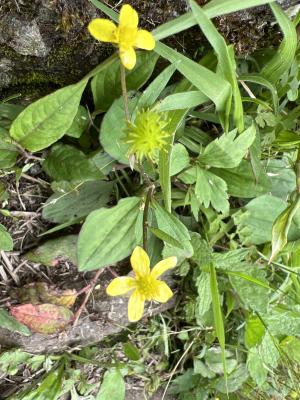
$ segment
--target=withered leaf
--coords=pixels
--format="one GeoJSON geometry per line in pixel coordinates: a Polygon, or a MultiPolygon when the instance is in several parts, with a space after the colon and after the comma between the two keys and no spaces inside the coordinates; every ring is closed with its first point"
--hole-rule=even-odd
{"type": "Polygon", "coordinates": [[[17,320],[28,327],[34,332],[44,334],[52,334],[57,333],[65,329],[72,319],[73,313],[67,307],[51,304],[42,304],[38,305],[28,304],[13,306],[10,310],[11,315],[17,320]]]}
{"type": "Polygon", "coordinates": [[[65,306],[71,308],[74,304],[76,300],[77,296],[77,291],[74,289],[70,289],[62,290],[49,285],[45,282],[34,282],[17,289],[13,289],[10,293],[11,297],[17,300],[22,304],[30,303],[35,305],[37,304],[48,303],[52,304],[65,306]]]}

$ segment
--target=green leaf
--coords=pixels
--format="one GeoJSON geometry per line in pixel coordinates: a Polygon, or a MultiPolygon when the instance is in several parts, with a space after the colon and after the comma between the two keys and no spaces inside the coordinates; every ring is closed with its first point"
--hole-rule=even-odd
{"type": "Polygon", "coordinates": [[[188,152],[183,144],[177,143],[172,148],[170,163],[170,176],[172,176],[176,175],[184,169],[188,167],[190,161],[188,152]]]}
{"type": "MultiPolygon", "coordinates": [[[[107,111],[114,101],[122,95],[120,76],[120,61],[118,57],[112,65],[98,73],[92,80],[91,85],[96,110],[107,111]]],[[[126,80],[127,90],[138,90],[151,76],[158,57],[154,52],[137,52],[137,60],[135,68],[132,70],[126,70],[126,80]]]]}
{"type": "Polygon", "coordinates": [[[244,263],[239,264],[241,265],[234,265],[230,272],[229,270],[226,271],[229,275],[230,282],[244,304],[244,307],[258,312],[263,313],[267,312],[269,301],[269,287],[268,282],[265,277],[265,273],[262,269],[257,266],[244,263]]]}
{"type": "Polygon", "coordinates": [[[125,400],[125,383],[120,371],[116,369],[113,369],[105,372],[103,380],[100,387],[100,390],[96,397],[96,400],[125,400]]]}
{"type": "MultiPolygon", "coordinates": [[[[120,98],[114,101],[114,102],[105,115],[102,122],[100,134],[99,139],[104,149],[110,156],[119,161],[125,164],[129,164],[128,155],[129,145],[124,143],[125,131],[127,127],[126,122],[124,107],[124,101],[122,97],[120,98]]],[[[135,97],[129,101],[129,111],[131,115],[136,107],[138,101],[138,97],[135,97]]]]}
{"type": "Polygon", "coordinates": [[[251,82],[263,86],[268,89],[271,93],[273,102],[274,113],[276,114],[278,113],[279,103],[278,94],[275,86],[267,79],[260,75],[256,74],[249,74],[245,75],[242,75],[238,78],[242,81],[251,82]]]}
{"type": "MultiPolygon", "coordinates": [[[[235,64],[233,48],[226,45],[225,40],[214,25],[205,12],[194,0],[190,0],[189,2],[192,12],[200,27],[203,33],[214,49],[218,59],[218,70],[221,76],[225,78],[231,84],[234,101],[234,110],[233,115],[235,124],[240,132],[244,130],[243,107],[241,97],[236,76],[236,66],[235,64]]],[[[228,131],[228,125],[224,130],[228,131]]]]}
{"type": "MultiPolygon", "coordinates": [[[[213,0],[203,6],[203,8],[208,18],[213,18],[218,16],[261,5],[270,3],[274,0],[247,0],[247,2],[242,2],[238,0],[213,0]]],[[[153,31],[156,40],[160,40],[173,35],[189,28],[197,24],[197,21],[192,13],[188,11],[188,13],[176,18],[161,25],[153,31]]],[[[89,0],[94,2],[98,0],[96,0],[89,0]]]]}
{"type": "Polygon", "coordinates": [[[210,274],[207,272],[201,272],[200,276],[197,279],[196,283],[198,295],[197,297],[196,310],[197,317],[200,316],[200,317],[204,315],[210,308],[212,302],[212,298],[211,283],[210,274]]]}
{"type": "Polygon", "coordinates": [[[89,124],[89,115],[85,107],[84,107],[80,105],[77,112],[75,117],[70,127],[67,129],[66,134],[68,136],[76,138],[80,138],[80,137],[84,132],[88,126],[89,124]]]}
{"type": "MultiPolygon", "coordinates": [[[[242,243],[247,245],[254,244],[260,244],[270,242],[272,237],[272,226],[277,217],[288,207],[286,202],[276,197],[268,195],[262,195],[250,201],[244,208],[233,215],[234,222],[237,227],[237,231],[242,243]]],[[[297,219],[294,217],[289,231],[288,240],[296,240],[300,238],[299,229],[300,225],[297,219]]],[[[295,217],[297,217],[299,213],[297,213],[295,217]]]]}
{"type": "Polygon", "coordinates": [[[0,357],[0,367],[1,371],[2,371],[9,375],[16,375],[21,365],[27,363],[28,359],[32,356],[30,354],[25,352],[20,349],[15,350],[7,351],[6,351],[1,354],[0,357]]]}
{"type": "Polygon", "coordinates": [[[190,258],[193,254],[193,249],[190,242],[191,238],[187,228],[177,217],[168,212],[157,203],[153,201],[152,206],[153,206],[158,228],[162,231],[166,233],[180,243],[182,244],[183,250],[178,250],[178,247],[175,247],[166,243],[163,254],[164,254],[164,257],[176,255],[182,262],[184,258],[190,258]]]}
{"type": "MultiPolygon", "coordinates": [[[[20,333],[20,334],[25,336],[29,336],[31,335],[31,331],[24,325],[20,323],[14,318],[8,314],[5,310],[0,308],[0,327],[11,331],[20,333]]],[[[0,358],[0,367],[1,365],[1,356],[0,358]]]]}
{"type": "Polygon", "coordinates": [[[33,152],[41,150],[54,143],[64,135],[72,124],[77,112],[82,94],[89,80],[85,79],[76,84],[68,86],[58,90],[53,93],[42,98],[31,104],[23,110],[14,121],[10,129],[10,135],[25,148],[33,152]]]}
{"type": "Polygon", "coordinates": [[[227,376],[218,378],[215,383],[215,389],[225,394],[237,392],[247,380],[249,376],[245,364],[239,364],[237,368],[231,373],[227,376]]]}
{"type": "Polygon", "coordinates": [[[280,344],[280,346],[284,353],[286,357],[287,357],[292,360],[299,365],[300,365],[300,339],[294,336],[287,336],[280,344]]]}
{"type": "Polygon", "coordinates": [[[275,83],[279,80],[282,76],[291,66],[294,59],[297,46],[297,33],[295,28],[292,22],[289,18],[281,9],[276,3],[270,4],[270,6],[284,35],[284,38],[275,55],[264,67],[261,72],[262,76],[269,80],[270,82],[275,83]]]}
{"type": "Polygon", "coordinates": [[[5,168],[10,168],[14,166],[18,155],[18,149],[13,143],[6,130],[0,127],[0,169],[5,168]]]}
{"type": "Polygon", "coordinates": [[[256,348],[252,348],[248,353],[247,360],[247,366],[249,373],[251,377],[258,386],[259,387],[263,385],[266,381],[268,373],[268,371],[265,367],[265,366],[257,349],[256,348]]]}
{"type": "Polygon", "coordinates": [[[176,64],[171,64],[166,68],[150,83],[142,94],[139,100],[137,105],[139,109],[145,108],[152,107],[154,103],[158,98],[166,86],[174,72],[176,71],[176,64]]]}
{"type": "Polygon", "coordinates": [[[13,242],[12,238],[5,227],[1,224],[0,225],[0,251],[4,250],[5,251],[9,251],[13,250],[13,242]]]}
{"type": "Polygon", "coordinates": [[[228,197],[227,192],[227,185],[225,181],[219,177],[212,173],[197,166],[196,169],[197,173],[196,178],[195,192],[196,196],[201,203],[206,209],[211,205],[218,211],[223,213],[227,213],[229,209],[228,197]]]}
{"type": "Polygon", "coordinates": [[[53,194],[47,201],[43,208],[42,214],[44,219],[48,220],[54,223],[65,223],[71,221],[78,221],[78,219],[86,217],[91,212],[101,207],[106,206],[110,199],[113,187],[113,182],[93,181],[88,181],[81,184],[79,184],[72,190],[70,192],[53,194]]]}
{"type": "Polygon", "coordinates": [[[135,236],[135,226],[139,213],[139,207],[140,199],[136,197],[131,197],[120,200],[117,205],[111,208],[101,208],[90,213],[83,226],[80,233],[78,243],[78,256],[79,270],[83,271],[96,269],[116,263],[128,256],[138,243],[135,236]]]}
{"type": "Polygon", "coordinates": [[[225,380],[227,380],[226,354],[225,345],[225,333],[223,317],[218,286],[217,276],[215,267],[212,262],[210,265],[210,283],[212,303],[214,322],[215,331],[221,348],[223,369],[225,380]]]}
{"type": "Polygon", "coordinates": [[[245,344],[247,347],[249,349],[261,343],[263,336],[264,338],[265,331],[265,327],[259,317],[256,316],[252,314],[248,317],[246,321],[245,338],[245,344]]]}
{"type": "Polygon", "coordinates": [[[129,342],[128,342],[123,345],[123,350],[125,355],[129,360],[138,361],[141,357],[141,355],[139,349],[131,343],[129,342]]]}
{"type": "Polygon", "coordinates": [[[278,216],[274,222],[272,229],[272,252],[269,260],[269,264],[275,259],[279,252],[283,249],[286,244],[288,240],[288,233],[291,226],[292,220],[299,208],[300,204],[300,196],[298,195],[294,202],[290,205],[278,216]]]}
{"type": "Polygon", "coordinates": [[[163,241],[173,246],[180,248],[180,249],[184,249],[183,245],[177,240],[175,239],[171,236],[161,230],[157,228],[151,227],[149,227],[150,231],[157,237],[163,241]]]}
{"type": "Polygon", "coordinates": [[[238,166],[242,160],[246,153],[249,148],[255,139],[256,131],[254,124],[253,124],[248,128],[243,133],[236,137],[237,132],[238,131],[234,130],[227,134],[224,134],[219,138],[213,141],[206,146],[203,153],[199,157],[200,162],[205,165],[218,168],[233,168],[238,166]]]}
{"type": "Polygon", "coordinates": [[[211,168],[210,171],[221,178],[226,182],[228,189],[228,194],[235,197],[244,198],[253,198],[269,192],[271,188],[271,182],[268,176],[263,170],[256,181],[250,161],[242,160],[239,166],[234,168],[225,169],[219,168],[211,168]]]}
{"type": "Polygon", "coordinates": [[[169,62],[174,63],[178,62],[176,65],[178,70],[199,90],[216,104],[217,111],[222,115],[224,115],[222,121],[227,127],[228,110],[230,103],[231,91],[231,87],[229,83],[218,75],[174,50],[162,43],[156,43],[155,51],[161,56],[167,59],[169,62]]]}
{"type": "Polygon", "coordinates": [[[156,106],[157,111],[163,112],[172,110],[185,109],[193,108],[206,102],[210,100],[200,91],[187,91],[189,92],[184,92],[172,94],[166,97],[159,102],[156,106]]]}
{"type": "Polygon", "coordinates": [[[78,149],[70,145],[59,143],[52,147],[50,154],[47,157],[43,164],[43,169],[50,177],[56,181],[71,181],[82,182],[90,180],[100,179],[104,178],[104,174],[98,169],[92,161],[90,161],[86,155],[78,149]]]}
{"type": "Polygon", "coordinates": [[[32,262],[36,263],[40,263],[47,266],[57,266],[60,261],[66,260],[70,261],[75,265],[77,265],[76,250],[78,235],[66,235],[68,236],[59,237],[55,239],[50,240],[30,251],[25,254],[24,258],[32,262]]]}
{"type": "Polygon", "coordinates": [[[265,364],[273,368],[277,367],[280,356],[277,346],[277,342],[275,338],[268,332],[270,331],[266,331],[261,343],[258,347],[258,351],[264,363],[265,364]]]}
{"type": "Polygon", "coordinates": [[[90,160],[100,171],[102,173],[107,176],[112,170],[115,163],[115,160],[108,154],[102,150],[98,151],[97,151],[89,157],[90,160]]]}

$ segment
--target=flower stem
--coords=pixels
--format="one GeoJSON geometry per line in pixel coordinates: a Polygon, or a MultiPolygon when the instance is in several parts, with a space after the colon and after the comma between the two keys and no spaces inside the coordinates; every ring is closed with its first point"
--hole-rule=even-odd
{"type": "Polygon", "coordinates": [[[148,234],[147,236],[148,230],[148,221],[149,207],[152,196],[155,189],[155,188],[154,184],[150,184],[152,185],[148,187],[148,189],[145,204],[144,208],[143,217],[143,247],[146,252],[147,252],[147,246],[148,234]]]}
{"type": "Polygon", "coordinates": [[[121,62],[120,65],[121,76],[120,74],[121,79],[122,95],[123,95],[124,103],[125,116],[127,121],[130,121],[130,117],[128,105],[128,97],[126,83],[126,78],[125,67],[124,67],[121,62]]]}
{"type": "Polygon", "coordinates": [[[300,194],[300,146],[299,146],[297,154],[297,158],[295,166],[296,180],[296,185],[298,194],[300,194]]]}

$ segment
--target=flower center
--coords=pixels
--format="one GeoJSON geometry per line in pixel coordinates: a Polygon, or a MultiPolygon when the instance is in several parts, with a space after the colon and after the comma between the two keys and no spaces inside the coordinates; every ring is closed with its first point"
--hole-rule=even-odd
{"type": "Polygon", "coordinates": [[[155,286],[155,281],[157,280],[150,275],[142,277],[137,277],[136,280],[137,290],[142,294],[145,296],[146,300],[151,300],[153,297],[153,290],[155,286]]]}
{"type": "Polygon", "coordinates": [[[133,47],[136,41],[137,32],[138,32],[137,28],[128,27],[124,26],[126,27],[119,27],[117,31],[117,36],[119,40],[119,43],[120,47],[126,47],[124,48],[133,47]]]}

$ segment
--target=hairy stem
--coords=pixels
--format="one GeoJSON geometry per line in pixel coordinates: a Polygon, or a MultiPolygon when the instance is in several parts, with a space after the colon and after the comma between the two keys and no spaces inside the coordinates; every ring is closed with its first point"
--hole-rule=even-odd
{"type": "Polygon", "coordinates": [[[126,78],[125,67],[120,62],[121,80],[122,93],[124,101],[125,116],[127,121],[130,121],[130,117],[128,105],[128,97],[126,83],[126,78]]]}
{"type": "Polygon", "coordinates": [[[148,187],[148,189],[145,204],[144,208],[143,217],[143,247],[146,252],[147,252],[148,228],[148,221],[149,207],[152,196],[155,189],[155,188],[154,184],[150,184],[152,185],[148,187]]]}

